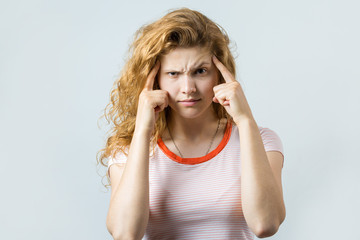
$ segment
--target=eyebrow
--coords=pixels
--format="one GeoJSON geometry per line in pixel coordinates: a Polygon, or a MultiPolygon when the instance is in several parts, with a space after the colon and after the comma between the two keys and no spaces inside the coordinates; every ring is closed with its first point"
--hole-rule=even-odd
{"type": "Polygon", "coordinates": [[[194,65],[194,69],[195,69],[207,64],[208,65],[212,64],[208,62],[203,61],[205,62],[202,62],[199,64],[195,66],[194,65]]]}
{"type": "MultiPolygon", "coordinates": [[[[191,70],[197,69],[198,68],[204,65],[211,65],[211,63],[206,61],[203,62],[199,63],[201,64],[198,64],[191,68],[191,70]]],[[[163,70],[167,72],[170,71],[175,71],[171,69],[174,69],[172,68],[167,68],[169,69],[165,69],[163,70]]]]}

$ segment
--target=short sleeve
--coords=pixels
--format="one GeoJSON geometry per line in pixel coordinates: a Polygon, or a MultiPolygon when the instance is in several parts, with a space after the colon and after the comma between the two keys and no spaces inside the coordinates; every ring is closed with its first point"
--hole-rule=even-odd
{"type": "Polygon", "coordinates": [[[268,128],[264,128],[259,126],[260,133],[263,141],[264,147],[266,152],[269,151],[279,151],[284,157],[284,150],[282,142],[280,138],[276,132],[275,131],[268,128]]]}
{"type": "Polygon", "coordinates": [[[114,158],[111,156],[108,157],[108,165],[107,170],[109,171],[110,166],[117,163],[126,163],[127,159],[127,157],[123,152],[119,151],[115,156],[114,158]]]}

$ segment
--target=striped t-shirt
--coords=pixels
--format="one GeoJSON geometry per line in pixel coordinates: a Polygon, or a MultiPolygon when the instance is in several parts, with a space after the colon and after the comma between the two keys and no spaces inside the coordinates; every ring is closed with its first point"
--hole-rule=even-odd
{"type": "MultiPolygon", "coordinates": [[[[218,147],[203,157],[195,158],[182,158],[170,151],[160,139],[149,159],[149,182],[150,212],[148,225],[143,239],[154,239],[158,240],[167,239],[254,239],[254,235],[249,228],[246,222],[242,211],[240,183],[241,179],[241,164],[239,135],[237,126],[228,122],[224,136],[218,147]]],[[[278,151],[283,154],[283,146],[280,138],[273,130],[258,126],[263,142],[265,151],[278,151]]],[[[108,169],[113,163],[126,163],[126,156],[120,152],[115,158],[109,158],[108,169]]]]}

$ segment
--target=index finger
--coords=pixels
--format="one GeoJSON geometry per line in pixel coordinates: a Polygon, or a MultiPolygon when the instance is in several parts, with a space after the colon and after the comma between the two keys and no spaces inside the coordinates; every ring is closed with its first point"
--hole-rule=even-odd
{"type": "Polygon", "coordinates": [[[158,59],[155,65],[149,74],[146,81],[144,88],[145,89],[151,91],[149,90],[153,90],[153,88],[155,77],[159,69],[160,65],[160,61],[158,59]]]}
{"type": "Polygon", "coordinates": [[[212,58],[215,65],[219,70],[223,77],[226,83],[232,82],[236,81],[230,71],[224,66],[221,61],[217,59],[215,55],[214,54],[212,58]]]}

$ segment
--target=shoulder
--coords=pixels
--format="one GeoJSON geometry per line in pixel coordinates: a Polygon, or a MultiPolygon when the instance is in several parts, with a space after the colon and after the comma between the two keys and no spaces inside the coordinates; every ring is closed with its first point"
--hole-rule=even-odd
{"type": "Polygon", "coordinates": [[[282,168],[284,161],[284,149],[282,141],[280,137],[275,130],[266,127],[258,126],[259,128],[260,133],[268,159],[269,159],[270,163],[274,162],[280,164],[281,168],[282,168]]]}
{"type": "MultiPolygon", "coordinates": [[[[284,156],[284,149],[282,141],[280,137],[276,131],[270,128],[258,125],[259,132],[261,136],[264,147],[266,152],[274,151],[278,151],[279,152],[284,156]]],[[[232,130],[235,134],[234,135],[238,136],[238,129],[236,125],[234,123],[232,130]]]]}
{"type": "Polygon", "coordinates": [[[282,141],[280,137],[275,130],[271,129],[266,127],[258,126],[260,134],[262,138],[264,145],[266,144],[269,149],[271,148],[275,148],[277,150],[281,150],[282,153],[283,151],[283,146],[282,141]]]}
{"type": "Polygon", "coordinates": [[[127,159],[128,152],[128,148],[125,148],[123,151],[119,150],[115,152],[114,152],[109,156],[108,157],[108,169],[112,164],[119,163],[125,163],[127,159]]]}

